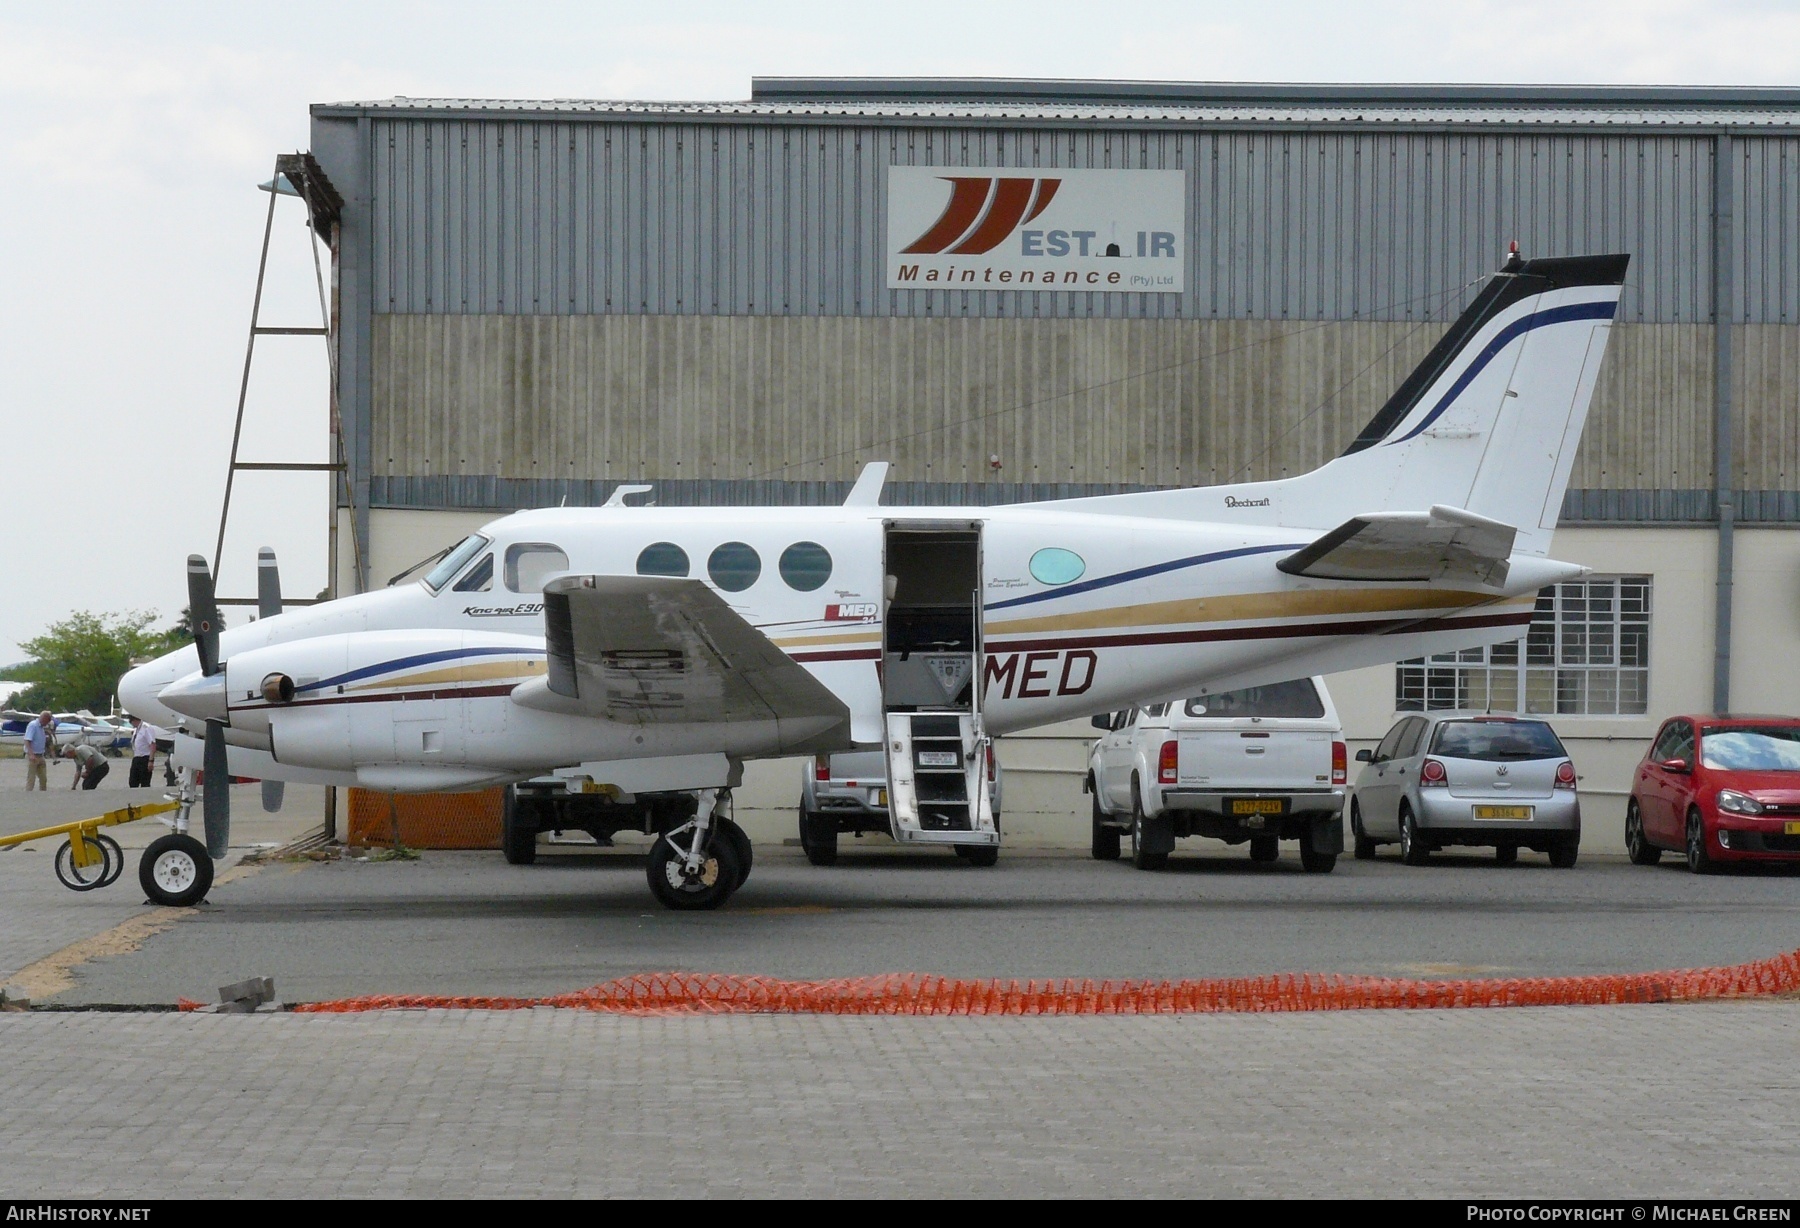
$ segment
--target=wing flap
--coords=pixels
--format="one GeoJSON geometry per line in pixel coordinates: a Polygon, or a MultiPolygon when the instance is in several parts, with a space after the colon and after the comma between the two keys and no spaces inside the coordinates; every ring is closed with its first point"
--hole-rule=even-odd
{"type": "Polygon", "coordinates": [[[514,694],[518,702],[642,724],[778,721],[815,730],[850,721],[847,707],[833,693],[698,580],[648,576],[571,576],[552,579],[544,588],[548,669],[543,687],[528,684],[514,694]]]}
{"type": "Polygon", "coordinates": [[[1355,517],[1276,564],[1279,569],[1290,574],[1337,580],[1388,581],[1473,580],[1496,588],[1505,585],[1516,528],[1457,508],[1433,506],[1429,512],[1375,513],[1355,517]]]}

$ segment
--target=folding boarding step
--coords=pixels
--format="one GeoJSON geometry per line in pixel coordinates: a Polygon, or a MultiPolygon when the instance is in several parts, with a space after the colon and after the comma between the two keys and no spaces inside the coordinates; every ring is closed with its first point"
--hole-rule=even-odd
{"type": "Polygon", "coordinates": [[[1000,841],[986,780],[987,740],[975,715],[961,711],[889,712],[886,717],[890,831],[896,842],[962,845],[998,845],[1000,841]]]}

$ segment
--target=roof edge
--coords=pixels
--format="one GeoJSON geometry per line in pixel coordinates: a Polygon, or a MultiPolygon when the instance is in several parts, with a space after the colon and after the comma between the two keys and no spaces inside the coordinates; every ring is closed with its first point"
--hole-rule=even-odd
{"type": "Polygon", "coordinates": [[[949,102],[976,103],[1026,103],[1283,105],[1398,104],[1470,105],[1521,104],[1541,106],[1606,104],[1616,106],[1766,107],[1800,105],[1800,87],[1764,86],[1397,84],[1209,82],[1003,78],[872,77],[752,77],[751,101],[764,103],[949,102]]]}

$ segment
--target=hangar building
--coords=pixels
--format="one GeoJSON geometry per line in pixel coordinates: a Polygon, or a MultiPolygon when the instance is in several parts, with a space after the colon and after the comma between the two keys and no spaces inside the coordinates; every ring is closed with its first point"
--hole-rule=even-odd
{"type": "MultiPolygon", "coordinates": [[[[1633,255],[1630,276],[1561,519],[1555,552],[1595,571],[1544,596],[1525,642],[1332,678],[1354,744],[1371,745],[1399,711],[1463,704],[1550,713],[1583,769],[1591,847],[1617,850],[1623,788],[1659,718],[1675,711],[1800,709],[1800,372],[1800,90],[1617,87],[1347,87],[992,80],[756,79],[749,102],[486,101],[403,98],[312,107],[312,153],[344,201],[335,237],[337,389],[351,494],[339,511],[338,591],[379,583],[488,518],[524,506],[602,503],[621,483],[653,483],[661,504],[836,503],[866,460],[895,462],[886,502],[971,504],[1285,476],[1315,467],[1342,450],[1516,242],[1527,256],[1619,251],[1633,255]],[[997,191],[983,218],[1012,209],[1017,241],[1082,245],[1055,284],[1015,279],[997,250],[914,233],[920,181],[1032,181],[1012,205],[997,191]],[[1118,244],[1084,231],[1026,231],[1054,177],[1069,192],[1119,190],[1152,222],[1118,244]],[[1109,254],[1136,269],[1160,255],[1156,278],[1106,275],[1109,254]]],[[[1050,829],[1078,813],[1083,726],[1008,746],[1010,830],[1050,829]]],[[[766,776],[772,805],[792,806],[786,774],[766,776]]]]}

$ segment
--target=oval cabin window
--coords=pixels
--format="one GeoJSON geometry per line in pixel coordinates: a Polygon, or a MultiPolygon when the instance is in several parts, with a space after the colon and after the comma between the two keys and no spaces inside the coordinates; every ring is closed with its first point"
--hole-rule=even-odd
{"type": "Polygon", "coordinates": [[[815,542],[799,542],[789,546],[780,557],[777,567],[783,579],[793,590],[809,592],[819,589],[829,580],[833,569],[833,560],[825,548],[815,542]]]}
{"type": "Polygon", "coordinates": [[[708,573],[717,588],[729,592],[740,592],[752,586],[760,576],[761,563],[758,553],[748,544],[740,542],[727,542],[714,549],[708,561],[708,573]]]}
{"type": "Polygon", "coordinates": [[[680,546],[669,542],[658,542],[645,547],[637,559],[636,570],[639,575],[685,578],[690,574],[690,563],[688,555],[680,546]]]}
{"type": "Polygon", "coordinates": [[[1048,548],[1037,551],[1031,558],[1029,568],[1031,575],[1039,582],[1050,585],[1058,585],[1070,583],[1080,578],[1085,573],[1085,563],[1081,556],[1069,550],[1061,548],[1048,548]]]}

